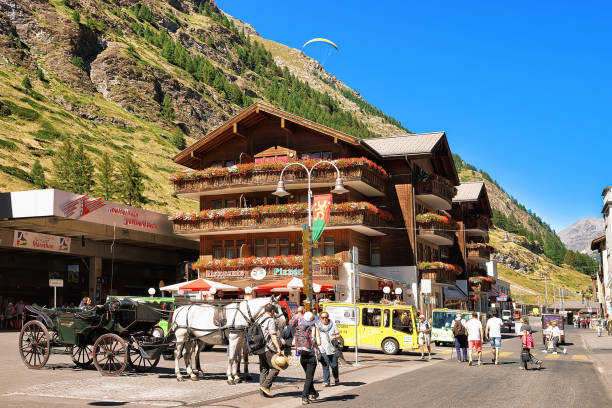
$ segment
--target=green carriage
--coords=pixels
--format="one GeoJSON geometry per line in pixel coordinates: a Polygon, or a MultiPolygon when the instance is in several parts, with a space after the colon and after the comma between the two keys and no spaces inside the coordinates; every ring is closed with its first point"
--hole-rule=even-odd
{"type": "Polygon", "coordinates": [[[154,303],[145,303],[127,299],[110,298],[105,304],[85,310],[75,309],[51,309],[34,306],[27,306],[28,315],[32,318],[22,328],[19,338],[19,351],[24,364],[29,368],[38,369],[44,367],[51,354],[70,354],[75,364],[80,367],[86,367],[93,364],[102,375],[117,375],[122,373],[128,366],[138,372],[146,372],[151,370],[158,364],[161,354],[168,346],[164,332],[157,324],[164,318],[162,310],[154,303]]]}

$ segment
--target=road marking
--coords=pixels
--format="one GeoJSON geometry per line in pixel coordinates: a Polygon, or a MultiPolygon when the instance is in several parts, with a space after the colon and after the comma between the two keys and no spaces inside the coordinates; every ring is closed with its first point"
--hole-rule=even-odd
{"type": "Polygon", "coordinates": [[[547,359],[556,360],[560,358],[560,355],[556,354],[558,355],[549,354],[544,358],[547,359]]]}
{"type": "Polygon", "coordinates": [[[500,357],[506,357],[511,355],[515,353],[514,352],[510,352],[506,351],[507,352],[500,352],[500,357]]]}
{"type": "Polygon", "coordinates": [[[573,355],[572,358],[572,360],[588,360],[587,356],[585,355],[573,355]]]}

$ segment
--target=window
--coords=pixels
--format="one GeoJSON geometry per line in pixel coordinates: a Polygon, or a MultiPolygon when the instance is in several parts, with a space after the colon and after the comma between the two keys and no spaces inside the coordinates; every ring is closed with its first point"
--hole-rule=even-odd
{"type": "Polygon", "coordinates": [[[223,252],[222,241],[213,241],[212,246],[212,255],[214,259],[219,259],[223,258],[223,252]]]}
{"type": "Polygon", "coordinates": [[[223,200],[213,200],[212,205],[212,209],[219,209],[223,208],[223,200]]]}
{"type": "Polygon", "coordinates": [[[408,309],[397,309],[393,311],[393,329],[409,334],[412,334],[413,330],[412,324],[411,311],[408,309]]]}
{"type": "Polygon", "coordinates": [[[256,239],[255,242],[255,256],[259,257],[263,257],[266,256],[265,253],[265,240],[263,239],[256,239]]]}
{"type": "Polygon", "coordinates": [[[420,261],[424,261],[424,253],[423,246],[422,244],[418,244],[417,248],[417,252],[418,260],[420,261]]]}
{"type": "Polygon", "coordinates": [[[289,196],[284,196],[286,197],[276,197],[276,203],[279,204],[288,204],[288,200],[289,196]]]}
{"type": "Polygon", "coordinates": [[[240,247],[246,242],[243,240],[227,240],[223,241],[219,240],[220,241],[213,241],[212,246],[212,254],[214,259],[227,258],[231,259],[240,257],[240,247]]]}
{"type": "Polygon", "coordinates": [[[389,327],[390,323],[390,311],[389,309],[385,309],[384,312],[383,326],[385,327],[389,327]]]}
{"type": "Polygon", "coordinates": [[[381,309],[377,308],[363,308],[362,311],[362,325],[365,326],[376,327],[380,327],[381,321],[381,309]]]}
{"type": "Polygon", "coordinates": [[[301,195],[300,195],[298,200],[299,200],[300,203],[307,203],[308,201],[308,196],[307,194],[303,194],[301,195]]]}
{"type": "Polygon", "coordinates": [[[289,240],[287,239],[279,239],[279,254],[282,255],[289,255],[289,240]]]}
{"type": "Polygon", "coordinates": [[[277,240],[275,239],[268,239],[267,242],[267,247],[266,245],[267,250],[266,252],[268,257],[273,257],[277,256],[278,252],[277,251],[277,240]]]}
{"type": "Polygon", "coordinates": [[[251,197],[253,198],[249,198],[248,202],[250,207],[259,206],[265,205],[265,198],[263,197],[251,197]]]}
{"type": "Polygon", "coordinates": [[[324,159],[332,159],[332,152],[328,151],[323,151],[325,152],[321,152],[321,158],[324,159]]]}
{"type": "Polygon", "coordinates": [[[234,246],[234,241],[232,240],[227,240],[224,242],[225,258],[233,259],[237,256],[235,256],[236,252],[234,246]]]}
{"type": "Polygon", "coordinates": [[[370,246],[370,264],[373,266],[380,266],[381,264],[381,254],[380,241],[376,240],[377,241],[371,241],[370,246]]]}
{"type": "Polygon", "coordinates": [[[237,207],[236,202],[236,200],[225,200],[225,208],[230,208],[237,207]]]}
{"type": "Polygon", "coordinates": [[[333,256],[335,255],[334,244],[334,238],[335,237],[332,236],[328,237],[324,237],[324,255],[327,256],[333,256]]]}
{"type": "Polygon", "coordinates": [[[308,154],[308,158],[311,159],[320,159],[321,157],[321,152],[312,152],[308,154]]]}
{"type": "Polygon", "coordinates": [[[224,166],[226,167],[230,167],[235,165],[235,161],[233,160],[227,160],[224,162],[224,166]]]}

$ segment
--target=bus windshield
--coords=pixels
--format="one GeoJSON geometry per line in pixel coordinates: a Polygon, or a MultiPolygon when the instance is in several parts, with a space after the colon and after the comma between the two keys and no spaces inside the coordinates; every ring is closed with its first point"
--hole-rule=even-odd
{"type": "Polygon", "coordinates": [[[446,311],[433,311],[433,328],[450,328],[456,315],[456,312],[446,311]]]}

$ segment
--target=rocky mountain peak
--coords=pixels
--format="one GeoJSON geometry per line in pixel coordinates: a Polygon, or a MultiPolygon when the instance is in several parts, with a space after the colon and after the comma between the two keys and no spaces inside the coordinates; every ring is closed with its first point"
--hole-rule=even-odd
{"type": "Polygon", "coordinates": [[[559,236],[567,248],[578,252],[589,253],[591,252],[590,248],[592,240],[605,234],[604,220],[601,218],[587,217],[577,221],[568,227],[559,232],[559,236]]]}

